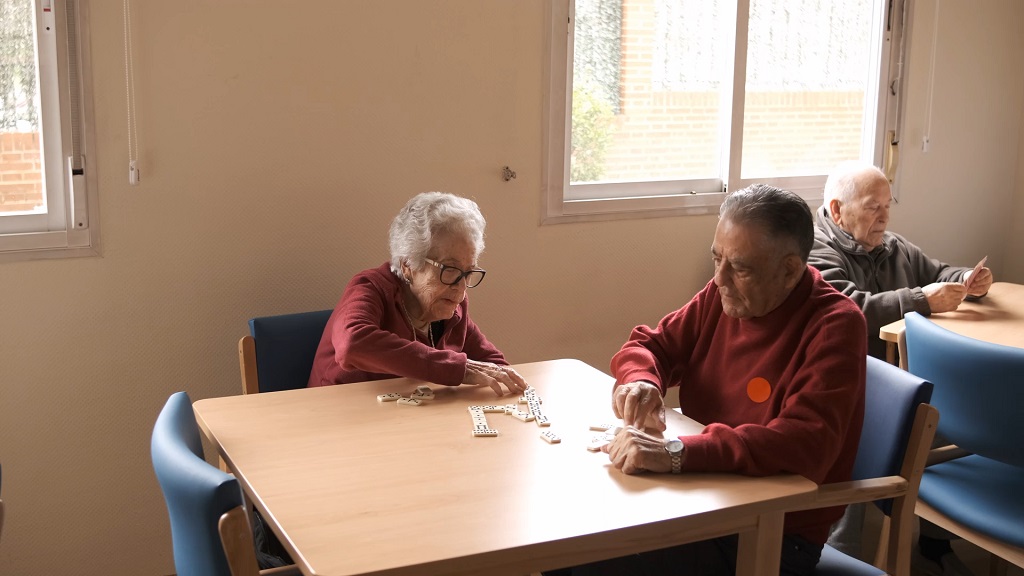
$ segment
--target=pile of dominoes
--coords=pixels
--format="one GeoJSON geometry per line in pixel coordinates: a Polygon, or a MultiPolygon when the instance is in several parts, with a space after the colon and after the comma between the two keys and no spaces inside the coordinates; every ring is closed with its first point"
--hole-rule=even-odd
{"type": "MultiPolygon", "coordinates": [[[[470,406],[469,411],[473,421],[472,433],[474,437],[493,437],[498,436],[498,430],[490,427],[487,422],[486,413],[503,413],[524,422],[534,421],[540,427],[550,427],[550,420],[541,410],[542,401],[534,388],[528,387],[519,399],[517,404],[509,404],[505,406],[490,405],[470,406]],[[520,410],[519,404],[526,404],[527,411],[520,410]]],[[[545,441],[552,444],[558,443],[562,440],[551,431],[545,430],[540,435],[545,441]]]]}
{"type": "Polygon", "coordinates": [[[596,424],[589,427],[591,431],[598,431],[602,434],[592,436],[591,441],[587,446],[587,450],[593,452],[600,451],[602,447],[608,444],[614,439],[616,435],[622,428],[614,424],[596,424]]]}
{"type": "MultiPolygon", "coordinates": [[[[472,436],[477,437],[497,437],[500,431],[488,425],[486,413],[502,413],[524,422],[534,421],[538,427],[550,427],[550,420],[542,411],[542,400],[534,388],[528,387],[519,398],[517,403],[503,406],[495,405],[474,405],[467,407],[473,421],[472,436]],[[526,404],[526,411],[519,409],[522,404],[526,404]]],[[[407,396],[395,392],[377,395],[378,402],[394,402],[402,406],[419,406],[428,401],[434,399],[434,391],[428,386],[422,384],[407,396]]],[[[619,427],[613,424],[591,425],[590,430],[603,432],[603,434],[593,436],[587,450],[596,451],[612,440],[619,427]]],[[[561,443],[560,437],[549,430],[543,430],[539,437],[551,444],[561,443]]]]}
{"type": "Polygon", "coordinates": [[[407,406],[418,406],[427,401],[434,399],[434,392],[428,385],[420,385],[407,397],[399,393],[392,393],[382,394],[377,396],[377,401],[382,403],[395,401],[398,405],[407,406]]]}

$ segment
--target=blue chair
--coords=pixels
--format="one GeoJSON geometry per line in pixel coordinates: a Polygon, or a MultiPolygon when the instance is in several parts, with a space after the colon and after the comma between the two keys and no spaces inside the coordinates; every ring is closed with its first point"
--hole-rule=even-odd
{"type": "Polygon", "coordinates": [[[259,572],[251,527],[244,509],[242,493],[236,478],[219,470],[205,461],[199,431],[188,395],[183,391],[170,396],[157,419],[151,438],[151,454],[154,470],[164,495],[170,519],[175,567],[178,576],[250,576],[276,574],[299,574],[293,566],[259,572]]]}
{"type": "Polygon", "coordinates": [[[332,310],[306,312],[254,318],[249,321],[250,335],[239,339],[239,354],[243,393],[247,394],[295,389],[306,387],[312,368],[314,357],[332,310]]]}
{"type": "Polygon", "coordinates": [[[915,504],[918,486],[938,420],[938,411],[927,403],[932,391],[931,383],[875,358],[867,357],[864,422],[851,481],[820,485],[815,503],[807,509],[874,501],[887,517],[874,565],[863,562],[826,545],[815,574],[831,576],[851,576],[889,574],[901,576],[909,576],[915,504]]]}
{"type": "Polygon", "coordinates": [[[994,570],[1004,569],[1002,559],[1024,568],[1024,349],[983,342],[948,331],[915,312],[905,317],[908,368],[913,373],[935,383],[932,402],[943,416],[938,429],[940,435],[970,455],[929,466],[922,477],[917,511],[918,515],[990,552],[994,570]]]}

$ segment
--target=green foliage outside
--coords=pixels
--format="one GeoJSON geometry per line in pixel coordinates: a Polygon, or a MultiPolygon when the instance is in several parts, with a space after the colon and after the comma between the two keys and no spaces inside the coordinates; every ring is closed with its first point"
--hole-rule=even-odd
{"type": "Polygon", "coordinates": [[[614,113],[611,104],[584,88],[573,88],[570,172],[570,182],[594,182],[600,180],[603,175],[605,154],[612,138],[614,113]]]}
{"type": "Polygon", "coordinates": [[[36,89],[35,50],[32,26],[34,21],[33,14],[34,3],[30,0],[0,0],[0,130],[7,132],[12,131],[22,131],[25,127],[34,130],[38,128],[38,114],[34,101],[36,89]]]}

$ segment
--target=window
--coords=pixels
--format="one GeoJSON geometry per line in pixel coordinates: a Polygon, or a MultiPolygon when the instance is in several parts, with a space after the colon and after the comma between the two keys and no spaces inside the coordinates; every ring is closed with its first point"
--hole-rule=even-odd
{"type": "Polygon", "coordinates": [[[78,0],[5,0],[0,6],[0,45],[5,46],[0,56],[0,258],[28,258],[95,254],[96,234],[95,209],[96,205],[95,180],[86,161],[86,153],[92,140],[88,82],[88,42],[81,35],[86,29],[78,0]]]}
{"type": "Polygon", "coordinates": [[[895,123],[889,80],[890,61],[896,54],[891,23],[894,0],[554,0],[551,7],[545,166],[545,222],[643,215],[716,213],[725,193],[759,181],[791,190],[817,203],[828,171],[840,161],[859,158],[880,163],[886,143],[886,128],[895,123]]]}

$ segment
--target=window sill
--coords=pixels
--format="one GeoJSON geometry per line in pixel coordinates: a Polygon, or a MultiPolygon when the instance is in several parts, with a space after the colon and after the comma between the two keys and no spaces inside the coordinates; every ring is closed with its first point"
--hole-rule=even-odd
{"type": "Polygon", "coordinates": [[[90,230],[77,230],[69,232],[48,232],[0,235],[0,262],[99,256],[97,243],[90,230]]]}

